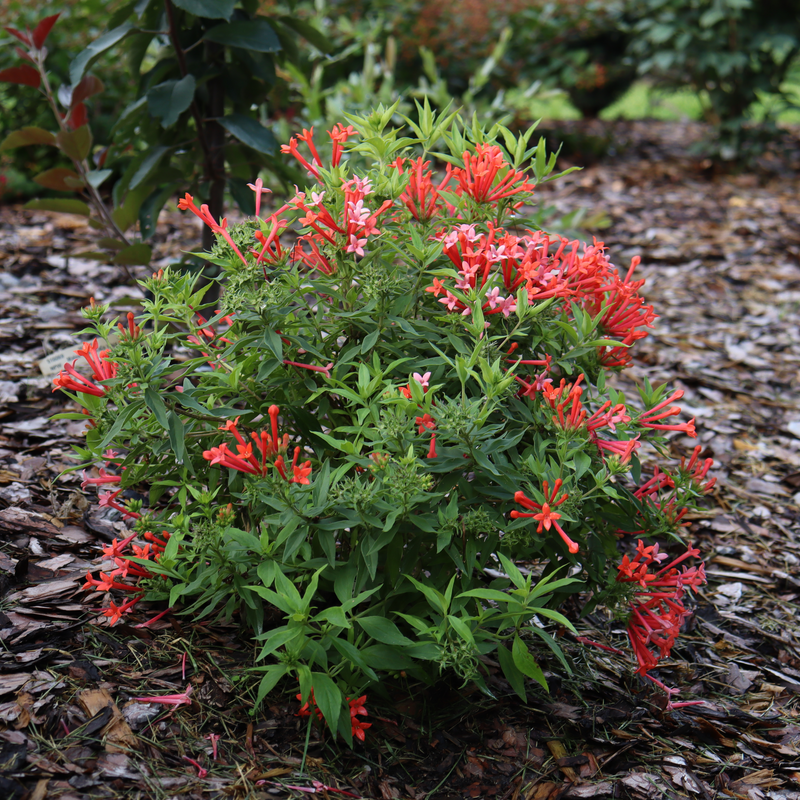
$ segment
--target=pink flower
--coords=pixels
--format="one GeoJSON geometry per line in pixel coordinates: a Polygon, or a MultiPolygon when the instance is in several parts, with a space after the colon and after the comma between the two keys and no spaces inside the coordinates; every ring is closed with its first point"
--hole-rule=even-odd
{"type": "Polygon", "coordinates": [[[206,777],[209,772],[201,766],[196,760],[184,755],[182,758],[194,766],[198,771],[198,778],[202,779],[206,777]]]}
{"type": "Polygon", "coordinates": [[[248,187],[255,192],[256,196],[255,201],[255,216],[259,218],[260,212],[261,198],[262,194],[271,192],[271,190],[263,187],[263,182],[260,177],[256,179],[255,184],[248,184],[248,187]]]}
{"type": "Polygon", "coordinates": [[[355,254],[363,257],[365,254],[364,247],[367,243],[367,238],[360,239],[354,234],[350,234],[349,243],[346,248],[346,252],[355,254]]]}
{"type": "Polygon", "coordinates": [[[418,373],[413,373],[413,378],[421,385],[424,390],[427,390],[429,386],[429,380],[432,373],[429,371],[421,375],[418,373]]]}
{"type": "Polygon", "coordinates": [[[193,690],[192,685],[187,685],[186,689],[183,693],[167,695],[146,697],[136,697],[132,698],[135,702],[150,703],[178,706],[185,704],[191,704],[190,696],[193,690]]]}

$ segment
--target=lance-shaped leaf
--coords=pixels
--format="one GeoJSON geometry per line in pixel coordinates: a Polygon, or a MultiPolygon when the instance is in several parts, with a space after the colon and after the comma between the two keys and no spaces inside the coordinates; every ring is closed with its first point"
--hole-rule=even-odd
{"type": "Polygon", "coordinates": [[[5,30],[16,38],[28,47],[32,46],[32,42],[29,35],[14,28],[9,26],[5,26],[5,30]]]}
{"type": "Polygon", "coordinates": [[[147,92],[147,100],[150,113],[155,117],[160,119],[163,127],[171,127],[177,121],[181,113],[189,108],[193,99],[196,83],[193,75],[189,74],[179,80],[175,79],[169,80],[154,87],[147,92]]]}
{"type": "Polygon", "coordinates": [[[39,144],[56,145],[56,138],[54,134],[41,128],[33,126],[29,126],[20,129],[9,134],[0,145],[0,151],[10,150],[18,147],[39,144]]]}
{"type": "Polygon", "coordinates": [[[79,175],[71,169],[65,168],[54,168],[40,173],[33,178],[33,181],[46,188],[61,191],[73,191],[81,186],[82,182],[79,175]],[[77,185],[70,185],[67,180],[77,181],[77,185]]]}
{"type": "Polygon", "coordinates": [[[240,113],[235,113],[216,120],[237,139],[257,151],[271,156],[277,152],[277,142],[271,131],[260,124],[257,120],[240,113]]]}
{"type": "Polygon", "coordinates": [[[37,70],[27,65],[22,65],[0,70],[0,81],[29,86],[35,88],[39,88],[41,80],[40,76],[37,70]]]}
{"type": "Polygon", "coordinates": [[[86,70],[93,61],[124,38],[137,30],[129,21],[103,35],[93,42],[70,63],[70,79],[73,85],[79,84],[86,70]]]}
{"type": "Polygon", "coordinates": [[[231,47],[241,48],[258,52],[277,52],[282,49],[280,42],[275,32],[266,19],[262,18],[257,18],[253,20],[240,20],[215,26],[206,32],[203,39],[231,47]]]}
{"type": "Polygon", "coordinates": [[[164,155],[168,152],[169,148],[162,145],[152,149],[142,162],[130,181],[129,188],[134,189],[149,179],[156,169],[164,155]]]}
{"type": "Polygon", "coordinates": [[[38,49],[42,48],[49,33],[60,15],[60,11],[59,13],[46,17],[38,23],[32,34],[32,39],[34,47],[38,49]]]}

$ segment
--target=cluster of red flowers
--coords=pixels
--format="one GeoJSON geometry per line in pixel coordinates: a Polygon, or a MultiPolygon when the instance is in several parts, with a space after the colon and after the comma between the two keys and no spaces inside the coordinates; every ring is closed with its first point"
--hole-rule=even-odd
{"type": "Polygon", "coordinates": [[[278,416],[280,412],[278,405],[271,405],[268,410],[271,422],[271,434],[264,431],[251,433],[252,443],[245,440],[238,429],[239,418],[233,421],[227,421],[220,429],[232,433],[237,442],[237,454],[233,453],[226,442],[205,452],[202,456],[212,464],[219,464],[228,468],[258,476],[266,477],[273,468],[288,482],[308,485],[311,472],[311,462],[298,463],[301,450],[299,446],[295,447],[291,467],[291,478],[287,470],[287,465],[284,459],[289,447],[289,434],[284,434],[281,438],[278,433],[278,416]]]}
{"type": "MultiPolygon", "coordinates": [[[[365,707],[366,695],[354,699],[346,698],[348,700],[352,735],[360,741],[365,741],[365,731],[372,726],[372,723],[368,723],[363,720],[358,719],[358,715],[367,716],[368,713],[365,707]]],[[[320,722],[324,720],[323,716],[315,701],[313,686],[311,689],[309,700],[303,704],[297,713],[297,716],[304,717],[308,717],[314,714],[320,722]]],[[[296,697],[298,701],[302,702],[302,694],[298,693],[296,697]]]]}
{"type": "Polygon", "coordinates": [[[547,480],[543,482],[542,491],[545,499],[544,503],[540,504],[529,498],[521,491],[516,492],[514,498],[516,502],[533,513],[527,513],[514,510],[510,512],[511,518],[532,518],[539,523],[536,533],[541,533],[543,528],[548,531],[554,527],[568,548],[569,552],[573,554],[578,553],[579,547],[563,530],[558,521],[562,515],[552,510],[561,505],[568,499],[569,495],[565,493],[560,498],[556,499],[562,485],[562,479],[556,479],[551,493],[547,480]]]}
{"type": "MultiPolygon", "coordinates": [[[[216,369],[217,365],[212,358],[212,353],[207,351],[213,351],[222,348],[224,344],[232,344],[232,340],[219,333],[214,327],[208,324],[206,319],[202,314],[197,313],[198,322],[195,333],[190,334],[187,338],[188,342],[196,346],[209,361],[208,362],[212,369],[216,369]]],[[[233,319],[231,315],[226,315],[220,321],[224,323],[229,327],[233,324],[233,319]]]]}
{"type": "MultiPolygon", "coordinates": [[[[656,466],[653,477],[643,482],[633,493],[637,499],[655,509],[674,527],[686,527],[689,523],[681,521],[688,511],[686,507],[678,508],[675,478],[662,471],[656,466]],[[668,492],[667,497],[662,496],[662,492],[668,492]]],[[[685,457],[681,458],[679,471],[697,493],[706,494],[711,493],[717,478],[705,479],[714,459],[708,458],[701,463],[698,458],[703,446],[697,445],[694,450],[687,464],[685,457]]],[[[634,534],[643,534],[644,530],[637,530],[634,534]]]]}
{"type": "Polygon", "coordinates": [[[450,311],[470,315],[478,301],[472,299],[480,290],[481,306],[484,316],[500,313],[507,317],[516,310],[516,294],[524,286],[530,303],[556,298],[562,301],[567,311],[573,302],[594,316],[600,315],[600,328],[604,336],[619,339],[623,346],[599,346],[599,360],[606,366],[623,366],[630,361],[629,346],[647,335],[645,328],[651,327],[656,316],[638,293],[644,281],[632,281],[632,275],[640,259],[634,258],[626,275],[622,279],[608,260],[602,244],[584,245],[582,253],[579,242],[535,231],[519,237],[489,224],[487,233],[477,233],[474,225],[461,224],[451,229],[442,229],[435,236],[443,242],[443,251],[457,269],[458,277],[451,288],[437,277],[427,289],[450,311]]]}
{"type": "Polygon", "coordinates": [[[94,381],[78,373],[74,366],[77,362],[77,358],[71,363],[66,363],[63,369],[53,381],[54,390],[63,389],[100,397],[104,396],[106,392],[105,388],[96,382],[116,378],[118,364],[104,360],[111,350],[107,349],[98,352],[98,340],[94,339],[91,344],[85,342],[80,349],[73,352],[85,359],[91,370],[94,381]]]}
{"type": "MultiPolygon", "coordinates": [[[[93,578],[91,571],[87,571],[87,580],[82,589],[103,592],[118,590],[134,595],[118,606],[111,599],[107,608],[102,609],[101,613],[108,618],[111,625],[115,624],[138,603],[145,591],[138,585],[143,578],[150,578],[154,575],[144,566],[130,560],[130,556],[146,561],[157,562],[171,536],[166,530],[159,536],[151,532],[146,532],[143,537],[146,543],[142,546],[133,543],[138,534],[134,533],[120,541],[114,538],[113,543],[102,548],[103,555],[113,560],[116,568],[108,573],[100,572],[99,579],[93,578]],[[128,547],[132,551],[128,556],[124,555],[128,547]],[[124,582],[132,579],[132,583],[124,582]]],[[[160,618],[165,611],[143,625],[148,625],[160,618]]]]}
{"type": "Polygon", "coordinates": [[[678,570],[677,566],[687,558],[699,556],[699,551],[690,547],[686,553],[655,572],[649,571],[652,564],[658,565],[668,557],[658,552],[658,545],[647,546],[639,539],[635,556],[632,560],[626,555],[619,566],[616,581],[637,586],[636,591],[630,602],[630,617],[627,630],[631,644],[639,665],[637,673],[651,680],[670,695],[675,692],[648,673],[657,666],[660,659],[668,657],[680,630],[682,622],[689,614],[683,603],[686,588],[693,590],[706,582],[704,565],[678,570]]]}

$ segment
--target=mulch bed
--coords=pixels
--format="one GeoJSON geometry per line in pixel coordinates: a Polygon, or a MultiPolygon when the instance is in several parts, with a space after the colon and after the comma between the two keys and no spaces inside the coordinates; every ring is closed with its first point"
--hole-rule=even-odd
{"type": "MultiPolygon", "coordinates": [[[[756,172],[721,176],[685,151],[698,126],[636,121],[605,125],[600,133],[615,143],[616,154],[541,189],[541,201],[565,213],[584,206],[591,234],[605,241],[618,266],[639,253],[645,295],[661,315],[651,336],[636,345],[634,363],[613,380],[630,397],[645,379],[684,389],[683,412],[697,420],[699,439],[671,438],[671,456],[686,456],[699,441],[719,481],[703,512],[691,515],[691,539],[701,550],[709,574],[684,635],[657,676],[703,704],[667,711],[664,696],[634,675],[632,658],[560,637],[574,672],[547,671],[551,694],[533,690],[523,705],[490,663],[492,699],[447,681],[429,691],[400,680],[368,704],[373,723],[365,745],[350,751],[306,728],[292,694],[273,694],[271,703],[252,716],[252,650],[235,626],[168,615],[150,628],[134,627],[148,618],[143,610],[111,629],[97,613],[99,596],[81,590],[87,569],[97,567],[100,546],[123,534],[123,521],[82,493],[69,456],[80,440],[83,422],[49,420],[69,404],[39,367],[48,355],[73,347],[84,322],[78,312],[91,295],[123,314],[136,307],[140,295],[118,270],[81,257],[92,236],[81,218],[0,207],[0,694],[0,797],[18,800],[105,798],[267,798],[271,797],[488,798],[511,800],[606,797],[800,799],[800,399],[800,196],[797,173],[785,156],[769,155],[756,172]],[[181,692],[192,685],[191,705],[153,707],[136,697],[181,692]],[[212,761],[211,733],[220,735],[218,759],[212,761]]],[[[193,221],[168,213],[159,228],[156,268],[192,246],[200,234],[193,221]]],[[[602,611],[577,622],[580,634],[607,646],[626,648],[622,623],[602,611]]]]}

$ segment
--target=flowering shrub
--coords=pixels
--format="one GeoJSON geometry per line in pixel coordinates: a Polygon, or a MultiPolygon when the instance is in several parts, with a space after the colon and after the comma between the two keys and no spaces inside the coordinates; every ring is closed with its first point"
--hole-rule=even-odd
{"type": "MultiPolygon", "coordinates": [[[[100,498],[132,520],[132,536],[106,549],[118,568],[87,583],[99,591],[125,591],[131,599],[104,612],[116,621],[141,597],[178,604],[198,619],[218,610],[241,613],[261,644],[259,701],[286,675],[298,678],[304,714],[314,710],[346,739],[363,738],[363,690],[382,676],[401,673],[430,684],[444,671],[484,688],[493,663],[523,699],[527,677],[547,687],[544,671],[529,650],[530,640],[540,639],[567,672],[570,664],[544,623],[575,629],[557,607],[572,594],[591,591],[592,600],[629,607],[631,638],[641,674],[647,675],[672,645],[685,612],[682,595],[702,581],[702,569],[677,570],[684,556],[653,575],[648,568],[663,557],[644,538],[679,537],[686,508],[712,486],[696,450],[689,462],[644,480],[638,455],[644,441],[660,447],[668,430],[694,436],[694,421],[678,422],[680,392],[645,385],[637,403],[606,385],[605,373],[630,362],[630,350],[654,322],[634,274],[638,259],[620,273],[599,243],[584,245],[525,228],[522,214],[536,184],[552,177],[555,158],[497,125],[489,131],[422,109],[414,140],[386,128],[395,109],[380,109],[331,130],[325,157],[308,130],[284,147],[317,184],[261,217],[262,183],[255,181],[257,216],[235,225],[215,220],[187,194],[179,205],[212,226],[218,241],[209,258],[225,272],[220,310],[206,310],[195,277],[167,269],[143,282],[150,294],[137,318],[130,314],[113,349],[81,348],[92,377],[68,364],[54,383],[81,405],[89,421],[83,458],[101,469],[83,483],[111,489],[100,498]],[[351,174],[346,156],[355,150],[373,166],[363,174],[351,174]],[[632,536],[639,537],[635,558],[613,567],[632,536]],[[127,487],[150,487],[147,502],[124,499],[127,487]],[[535,568],[523,573],[514,562],[522,560],[535,568]],[[433,157],[447,165],[436,173],[433,157]]],[[[96,335],[107,340],[114,329],[100,306],[84,311],[96,335]]]]}

